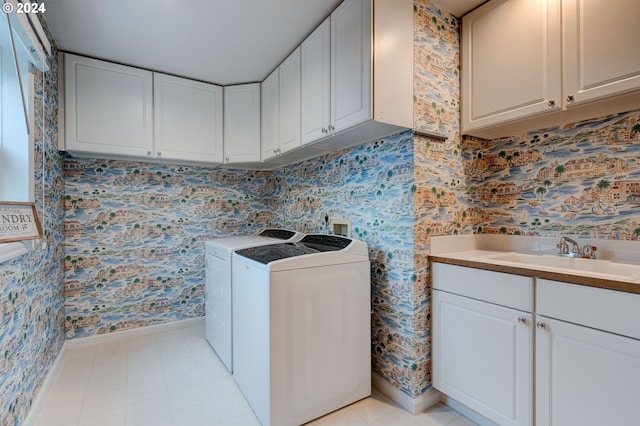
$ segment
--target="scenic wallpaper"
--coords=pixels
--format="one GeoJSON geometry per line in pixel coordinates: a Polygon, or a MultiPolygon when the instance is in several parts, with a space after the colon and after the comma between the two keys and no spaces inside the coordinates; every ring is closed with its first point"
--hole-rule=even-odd
{"type": "Polygon", "coordinates": [[[251,171],[99,159],[73,158],[57,151],[57,67],[54,55],[49,72],[37,74],[36,106],[40,127],[36,132],[36,200],[44,225],[47,246],[0,266],[0,413],[0,426],[22,424],[46,375],[61,350],[63,341],[204,316],[204,241],[218,237],[255,234],[266,227],[284,227],[310,233],[326,233],[324,215],[351,219],[353,237],[368,243],[371,265],[372,341],[372,371],[413,399],[431,389],[430,327],[430,273],[427,260],[431,236],[483,233],[554,236],[565,235],[617,240],[640,240],[640,109],[492,140],[459,136],[459,20],[426,0],[414,1],[414,134],[412,130],[272,171],[251,171]]]}

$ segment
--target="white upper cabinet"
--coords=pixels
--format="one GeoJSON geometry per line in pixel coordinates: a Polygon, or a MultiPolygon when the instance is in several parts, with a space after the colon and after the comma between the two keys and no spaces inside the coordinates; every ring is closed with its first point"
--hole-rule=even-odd
{"type": "Polygon", "coordinates": [[[223,159],[223,89],[219,86],[171,76],[154,73],[154,102],[155,156],[172,160],[182,160],[191,162],[212,163],[221,163],[223,159]]]}
{"type": "Polygon", "coordinates": [[[223,91],[219,86],[152,72],[131,67],[69,54],[64,54],[64,144],[61,148],[75,155],[101,156],[107,158],[131,158],[152,161],[218,164],[222,162],[223,142],[223,91]]]}
{"type": "Polygon", "coordinates": [[[568,107],[640,88],[640,26],[637,21],[640,14],[640,2],[636,0],[595,1],[591,0],[563,0],[563,40],[565,101],[568,107]]]}
{"type": "Polygon", "coordinates": [[[531,1],[527,0],[498,0],[489,2],[462,18],[462,129],[466,131],[561,108],[560,0],[531,1]]]}
{"type": "Polygon", "coordinates": [[[261,84],[261,157],[263,161],[277,155],[279,146],[279,71],[277,67],[261,84]]]}
{"type": "Polygon", "coordinates": [[[301,87],[300,46],[279,66],[279,104],[280,108],[279,117],[279,144],[280,154],[301,146],[301,87]]]}
{"type": "Polygon", "coordinates": [[[325,137],[329,135],[329,126],[331,122],[330,112],[331,54],[331,48],[330,44],[331,36],[330,30],[332,21],[328,18],[301,44],[301,93],[302,99],[301,110],[302,144],[309,143],[325,137]]]}
{"type": "Polygon", "coordinates": [[[224,163],[259,162],[260,160],[260,83],[254,83],[224,87],[224,163]]]}
{"type": "Polygon", "coordinates": [[[331,14],[331,122],[332,130],[336,132],[352,127],[365,121],[371,119],[371,60],[372,54],[371,41],[371,2],[367,0],[346,0],[331,14]]]}
{"type": "Polygon", "coordinates": [[[153,80],[151,72],[139,69],[73,55],[65,53],[64,58],[65,75],[64,80],[65,150],[80,153],[102,153],[108,155],[144,158],[152,156],[153,142],[153,80]]]}
{"type": "Polygon", "coordinates": [[[262,145],[261,149],[263,162],[295,148],[300,147],[301,142],[300,123],[300,47],[298,47],[285,61],[262,82],[262,145]]]}
{"type": "Polygon", "coordinates": [[[346,0],[302,43],[302,145],[319,142],[316,147],[337,149],[344,148],[404,130],[413,126],[413,2],[409,0],[346,0]]]}
{"type": "Polygon", "coordinates": [[[492,0],[462,18],[462,132],[488,138],[508,135],[519,131],[619,112],[635,107],[640,101],[640,52],[636,44],[640,37],[640,27],[634,22],[640,14],[640,2],[632,0],[618,0],[607,2],[584,0],[492,0]]]}

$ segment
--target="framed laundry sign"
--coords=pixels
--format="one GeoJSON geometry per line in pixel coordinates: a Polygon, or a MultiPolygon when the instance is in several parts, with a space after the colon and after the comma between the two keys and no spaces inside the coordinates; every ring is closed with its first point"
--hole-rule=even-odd
{"type": "Polygon", "coordinates": [[[0,202],[0,243],[36,239],[42,238],[42,228],[35,203],[23,202],[0,202]]]}

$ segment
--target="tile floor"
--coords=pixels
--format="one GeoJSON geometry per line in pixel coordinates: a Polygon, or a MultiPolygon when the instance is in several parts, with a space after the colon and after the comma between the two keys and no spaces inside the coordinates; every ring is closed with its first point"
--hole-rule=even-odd
{"type": "MultiPolygon", "coordinates": [[[[107,343],[71,348],[64,355],[61,366],[44,400],[34,426],[166,426],[197,426],[201,425],[242,426],[260,425],[234,381],[205,340],[203,324],[190,327],[107,343]]],[[[375,390],[372,396],[314,421],[308,424],[315,426],[339,425],[344,426],[418,426],[470,426],[474,424],[445,405],[438,405],[428,412],[413,416],[375,390]]]]}

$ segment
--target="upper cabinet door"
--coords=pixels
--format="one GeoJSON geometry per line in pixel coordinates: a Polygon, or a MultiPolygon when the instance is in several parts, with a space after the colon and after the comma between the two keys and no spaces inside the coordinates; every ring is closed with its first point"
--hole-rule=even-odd
{"type": "Polygon", "coordinates": [[[329,135],[330,113],[330,44],[331,36],[330,31],[331,25],[329,17],[301,44],[301,109],[302,145],[324,138],[329,135]]]}
{"type": "Polygon", "coordinates": [[[591,0],[563,0],[563,39],[565,100],[567,107],[597,99],[638,89],[640,85],[640,26],[637,21],[640,16],[640,2],[636,0],[595,1],[591,0]]]}
{"type": "Polygon", "coordinates": [[[223,159],[223,92],[222,87],[210,84],[154,73],[154,101],[155,157],[209,163],[221,163],[223,159]]]}
{"type": "Polygon", "coordinates": [[[495,0],[487,3],[462,18],[462,131],[466,131],[554,110],[561,108],[560,0],[495,0]]]}
{"type": "Polygon", "coordinates": [[[224,151],[225,163],[249,162],[260,161],[260,83],[231,86],[224,87],[224,151]]]}
{"type": "Polygon", "coordinates": [[[280,114],[279,103],[279,70],[277,67],[261,84],[261,156],[262,162],[277,155],[279,146],[279,118],[280,114]]]}
{"type": "Polygon", "coordinates": [[[153,137],[153,87],[152,72],[69,54],[65,54],[65,149],[72,151],[134,157],[147,157],[152,155],[153,137]]]}
{"type": "Polygon", "coordinates": [[[371,48],[371,0],[346,0],[331,14],[331,122],[335,133],[371,119],[372,115],[371,100],[371,63],[372,59],[371,48]]]}
{"type": "Polygon", "coordinates": [[[279,120],[280,125],[279,134],[280,134],[279,141],[280,154],[301,146],[301,87],[300,46],[279,66],[279,103],[280,107],[279,120]]]}

